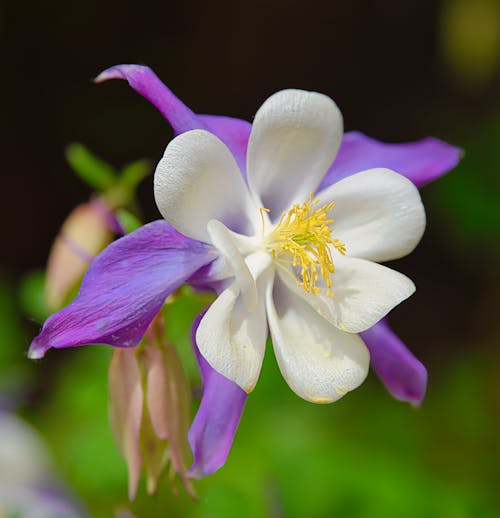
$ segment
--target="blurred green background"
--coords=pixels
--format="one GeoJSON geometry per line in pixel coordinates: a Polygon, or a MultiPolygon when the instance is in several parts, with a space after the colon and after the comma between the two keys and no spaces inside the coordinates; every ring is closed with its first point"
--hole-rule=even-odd
{"type": "MultiPolygon", "coordinates": [[[[216,518],[251,517],[500,517],[500,327],[498,294],[500,290],[500,2],[493,0],[304,2],[279,0],[268,2],[117,2],[5,1],[0,14],[1,48],[5,55],[3,123],[5,127],[2,263],[0,269],[0,392],[45,436],[61,479],[95,518],[113,516],[117,509],[129,507],[138,518],[151,516],[216,518]],[[146,62],[194,111],[237,116],[248,119],[271,92],[289,86],[323,91],[335,99],[344,113],[346,129],[357,129],[384,141],[406,141],[432,135],[464,148],[465,156],[457,170],[422,190],[429,220],[426,235],[415,253],[393,265],[417,282],[417,294],[392,313],[392,326],[429,369],[429,389],[420,409],[393,400],[373,373],[361,388],[332,405],[315,406],[297,398],[281,379],[271,353],[267,355],[260,382],[249,400],[229,459],[224,469],[196,484],[201,499],[194,503],[180,491],[175,497],[165,483],[156,497],[146,497],[143,484],[133,505],[127,501],[126,467],[114,444],[108,422],[107,373],[111,350],[104,346],[50,352],[40,364],[25,358],[29,342],[39,329],[38,278],[23,284],[24,274],[43,268],[57,230],[73,206],[87,199],[91,191],[72,174],[63,154],[69,142],[80,141],[118,167],[141,158],[157,161],[171,135],[160,115],[123,83],[95,86],[89,80],[105,67],[122,62],[146,62]]],[[[169,333],[178,348],[194,387],[199,383],[186,332],[200,302],[186,294],[175,304],[169,333]]],[[[138,190],[147,221],[159,217],[153,202],[150,178],[138,190]]]]}

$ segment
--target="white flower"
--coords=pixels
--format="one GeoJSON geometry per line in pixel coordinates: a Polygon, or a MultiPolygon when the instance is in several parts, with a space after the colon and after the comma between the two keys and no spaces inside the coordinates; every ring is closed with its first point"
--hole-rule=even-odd
{"type": "Polygon", "coordinates": [[[316,192],[340,145],[343,129],[341,113],[333,101],[323,94],[286,89],[271,96],[256,114],[248,146],[246,182],[229,150],[219,139],[207,131],[195,130],[179,135],[168,146],[155,174],[155,198],[162,215],[183,234],[213,245],[224,259],[225,269],[219,276],[226,279],[223,289],[202,320],[195,337],[200,351],[213,368],[248,391],[253,390],[259,376],[269,329],[280,370],[292,389],[304,399],[319,403],[335,401],[362,383],[368,371],[369,354],[358,333],[371,327],[394,307],[413,293],[414,285],[406,276],[374,262],[399,258],[411,252],[422,236],[425,225],[425,213],[417,190],[409,180],[390,170],[377,168],[355,174],[316,192]]]}

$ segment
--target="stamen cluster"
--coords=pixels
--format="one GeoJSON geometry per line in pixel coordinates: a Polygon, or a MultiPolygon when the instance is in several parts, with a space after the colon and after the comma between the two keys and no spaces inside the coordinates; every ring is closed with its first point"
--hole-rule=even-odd
{"type": "Polygon", "coordinates": [[[330,226],[335,220],[328,218],[328,212],[335,206],[334,202],[318,207],[319,199],[314,200],[311,193],[309,200],[300,204],[294,204],[290,210],[283,212],[277,225],[266,239],[266,248],[277,262],[306,292],[313,294],[321,293],[322,289],[316,285],[321,275],[327,286],[326,295],[333,297],[331,277],[335,270],[332,255],[332,246],[345,256],[346,248],[341,241],[332,238],[330,226]],[[298,278],[290,268],[284,265],[290,265],[294,268],[300,268],[300,278],[298,278]]]}

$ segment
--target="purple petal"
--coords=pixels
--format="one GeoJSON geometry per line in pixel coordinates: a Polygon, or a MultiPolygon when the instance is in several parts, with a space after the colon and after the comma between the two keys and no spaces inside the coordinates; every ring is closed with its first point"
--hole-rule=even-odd
{"type": "Polygon", "coordinates": [[[158,220],[145,226],[111,244],[93,261],[83,280],[79,295],[71,304],[48,319],[41,332],[33,341],[29,351],[30,358],[41,358],[50,347],[61,348],[96,343],[102,343],[122,347],[135,346],[141,339],[149,324],[160,309],[166,298],[195,272],[213,259],[213,252],[209,245],[195,241],[180,234],[164,220],[158,220]]]}
{"type": "Polygon", "coordinates": [[[370,352],[372,366],[387,388],[396,399],[410,402],[416,405],[420,405],[425,395],[427,382],[427,371],[423,364],[413,355],[399,338],[390,328],[384,319],[368,330],[360,334],[370,352]]]}
{"type": "Polygon", "coordinates": [[[174,95],[172,91],[167,87],[149,67],[145,66],[129,64],[125,64],[112,67],[104,71],[96,77],[95,82],[99,83],[111,79],[125,79],[132,88],[152,103],[170,123],[176,135],[194,129],[205,129],[216,135],[229,147],[242,171],[245,171],[247,145],[251,127],[249,122],[239,119],[228,117],[196,114],[174,95]]]}
{"type": "Polygon", "coordinates": [[[442,141],[431,137],[414,142],[404,143],[384,143],[371,138],[359,132],[349,132],[344,135],[338,155],[323,180],[318,191],[345,177],[361,171],[377,167],[383,167],[391,169],[407,177],[418,187],[422,186],[443,175],[456,166],[462,155],[461,150],[442,141]]]}
{"type": "Polygon", "coordinates": [[[193,344],[201,372],[204,390],[200,406],[189,432],[189,440],[194,457],[194,461],[188,472],[189,477],[198,478],[211,474],[224,465],[230,450],[244,407],[247,395],[240,387],[213,370],[199,352],[195,338],[197,328],[204,314],[200,314],[193,323],[192,336],[193,344]]]}

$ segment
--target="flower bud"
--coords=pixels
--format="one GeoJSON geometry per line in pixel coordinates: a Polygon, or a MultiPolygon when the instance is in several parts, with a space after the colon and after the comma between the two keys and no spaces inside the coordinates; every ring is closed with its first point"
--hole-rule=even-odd
{"type": "Polygon", "coordinates": [[[136,494],[141,472],[145,471],[148,494],[152,494],[156,492],[160,478],[166,473],[171,487],[175,491],[174,478],[177,473],[184,488],[191,496],[195,497],[194,489],[186,475],[187,463],[190,453],[187,437],[189,424],[190,402],[189,386],[185,377],[179,357],[174,347],[166,341],[162,316],[159,314],[150,326],[143,341],[138,347],[131,349],[114,349],[109,374],[110,402],[110,414],[113,431],[119,449],[128,465],[129,483],[129,498],[133,500],[136,494]]]}
{"type": "Polygon", "coordinates": [[[78,206],[68,216],[54,242],[48,259],[45,294],[46,301],[49,309],[53,311],[60,309],[66,301],[87,269],[92,260],[105,246],[111,242],[116,226],[116,221],[112,212],[102,200],[96,198],[78,206]]]}

